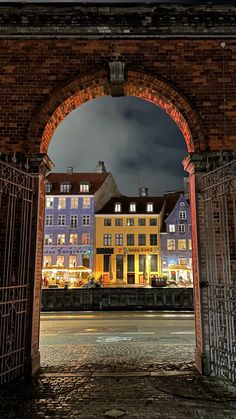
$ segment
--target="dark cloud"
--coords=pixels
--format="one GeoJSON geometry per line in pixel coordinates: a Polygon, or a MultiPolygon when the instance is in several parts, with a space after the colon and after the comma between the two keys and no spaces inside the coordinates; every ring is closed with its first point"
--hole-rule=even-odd
{"type": "Polygon", "coordinates": [[[104,97],[86,103],[69,114],[56,130],[49,149],[49,154],[56,165],[56,171],[64,171],[69,166],[73,166],[75,171],[93,171],[98,160],[104,160],[108,171],[112,171],[122,193],[130,195],[135,195],[139,186],[148,186],[152,195],[159,195],[168,190],[183,188],[183,176],[186,175],[181,164],[183,158],[187,153],[186,144],[179,129],[166,113],[152,103],[133,97],[116,98],[104,97]]]}

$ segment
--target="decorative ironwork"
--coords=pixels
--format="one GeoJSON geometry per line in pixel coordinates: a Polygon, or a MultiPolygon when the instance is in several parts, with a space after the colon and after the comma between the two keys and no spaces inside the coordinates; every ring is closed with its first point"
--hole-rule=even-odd
{"type": "Polygon", "coordinates": [[[27,308],[29,288],[29,261],[31,232],[32,212],[34,192],[34,178],[24,170],[18,169],[15,153],[11,159],[12,163],[0,162],[0,276],[0,384],[8,382],[24,373],[24,368],[26,357],[26,328],[27,308]]]}
{"type": "Polygon", "coordinates": [[[202,193],[203,199],[204,221],[206,248],[206,276],[208,287],[209,336],[211,373],[214,375],[221,375],[226,377],[235,383],[236,381],[236,159],[203,176],[203,186],[202,193]]]}
{"type": "Polygon", "coordinates": [[[109,63],[109,76],[110,74],[109,80],[111,84],[123,84],[125,81],[125,62],[115,60],[110,62],[109,63]]]}

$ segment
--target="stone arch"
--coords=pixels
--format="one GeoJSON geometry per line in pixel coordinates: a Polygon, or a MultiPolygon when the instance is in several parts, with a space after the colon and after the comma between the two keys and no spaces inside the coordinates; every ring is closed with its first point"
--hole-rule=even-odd
{"type": "MultiPolygon", "coordinates": [[[[88,75],[80,76],[70,81],[60,88],[53,92],[47,102],[45,102],[32,119],[29,127],[26,148],[29,147],[36,152],[47,153],[48,148],[51,139],[56,128],[69,113],[87,101],[109,94],[109,83],[106,71],[99,71],[88,75]]],[[[131,70],[127,72],[127,79],[124,85],[124,94],[128,96],[134,96],[152,102],[164,110],[176,123],[179,127],[184,137],[188,152],[203,151],[207,149],[205,133],[201,119],[197,112],[186,98],[175,88],[158,77],[137,71],[131,70]]]]}

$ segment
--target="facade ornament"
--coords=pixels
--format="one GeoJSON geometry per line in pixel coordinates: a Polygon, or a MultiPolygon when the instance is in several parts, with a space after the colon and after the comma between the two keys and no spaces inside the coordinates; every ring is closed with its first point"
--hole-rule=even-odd
{"type": "Polygon", "coordinates": [[[125,62],[123,61],[114,60],[109,62],[109,82],[112,84],[123,84],[125,81],[125,62]]]}

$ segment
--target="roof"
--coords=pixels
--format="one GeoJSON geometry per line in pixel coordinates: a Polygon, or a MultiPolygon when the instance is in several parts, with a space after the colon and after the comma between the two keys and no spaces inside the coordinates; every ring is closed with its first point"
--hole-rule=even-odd
{"type": "Polygon", "coordinates": [[[174,208],[179,198],[183,192],[181,191],[175,191],[173,192],[172,192],[164,194],[165,200],[165,208],[162,226],[161,231],[161,233],[165,233],[167,231],[166,228],[166,223],[165,221],[169,215],[170,215],[174,208]]]}
{"type": "Polygon", "coordinates": [[[47,193],[47,195],[54,195],[69,194],[73,195],[77,194],[86,195],[84,194],[90,195],[95,193],[99,189],[110,174],[111,173],[99,173],[93,172],[95,173],[52,173],[47,176],[47,180],[52,184],[52,188],[50,193],[47,193]],[[79,184],[82,182],[89,182],[91,186],[90,191],[86,193],[79,191],[79,184]],[[69,182],[72,186],[70,192],[64,193],[60,192],[60,184],[64,182],[69,182]]]}
{"type": "Polygon", "coordinates": [[[97,214],[111,214],[109,215],[116,214],[133,214],[131,215],[140,214],[148,214],[150,215],[154,213],[159,214],[163,207],[164,201],[164,197],[152,197],[148,196],[142,197],[138,196],[132,197],[122,196],[124,195],[111,198],[104,207],[97,212],[97,214]],[[147,212],[146,207],[147,203],[153,203],[154,207],[152,212],[147,212]],[[129,205],[132,203],[136,203],[136,212],[129,212],[129,205]],[[115,203],[121,203],[121,212],[114,212],[115,203]]]}

